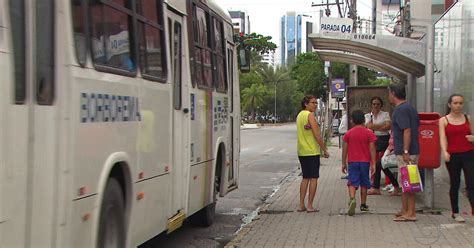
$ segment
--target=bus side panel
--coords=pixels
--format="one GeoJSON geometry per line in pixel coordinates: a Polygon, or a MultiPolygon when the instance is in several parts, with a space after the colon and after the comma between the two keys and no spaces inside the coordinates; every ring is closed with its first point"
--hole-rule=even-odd
{"type": "Polygon", "coordinates": [[[129,229],[132,241],[132,245],[138,245],[152,238],[158,234],[166,230],[167,226],[167,208],[162,206],[169,206],[168,196],[171,191],[170,184],[171,186],[171,177],[169,173],[152,180],[148,180],[137,183],[135,185],[136,192],[145,192],[143,200],[132,199],[132,207],[133,211],[132,220],[129,229]]]}
{"type": "Polygon", "coordinates": [[[169,210],[172,204],[170,200],[171,194],[171,173],[174,173],[171,163],[172,132],[171,131],[172,114],[171,99],[171,85],[155,82],[151,82],[143,81],[140,97],[140,110],[141,118],[137,146],[139,158],[139,167],[135,175],[131,175],[134,181],[138,181],[135,185],[135,194],[143,192],[145,197],[141,200],[133,199],[132,214],[130,230],[133,244],[140,244],[166,229],[169,210]],[[142,172],[143,178],[138,178],[142,172]]]}
{"type": "Polygon", "coordinates": [[[212,93],[207,91],[201,90],[195,88],[191,94],[191,159],[190,177],[189,190],[188,215],[190,215],[212,202],[210,189],[213,181],[212,177],[214,165],[213,157],[214,153],[213,145],[214,145],[212,125],[212,93]]]}

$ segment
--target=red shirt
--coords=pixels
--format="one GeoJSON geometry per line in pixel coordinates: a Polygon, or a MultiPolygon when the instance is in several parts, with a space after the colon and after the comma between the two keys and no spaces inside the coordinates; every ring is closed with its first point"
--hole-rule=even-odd
{"type": "Polygon", "coordinates": [[[463,153],[469,151],[474,150],[474,145],[467,140],[465,136],[471,134],[470,129],[470,125],[466,117],[465,123],[459,125],[449,124],[449,120],[445,130],[448,145],[447,149],[448,153],[463,153]]]}
{"type": "Polygon", "coordinates": [[[344,135],[343,140],[347,143],[348,149],[348,162],[370,162],[371,160],[369,144],[376,141],[376,137],[374,133],[370,130],[362,126],[356,126],[352,128],[344,135]]]}

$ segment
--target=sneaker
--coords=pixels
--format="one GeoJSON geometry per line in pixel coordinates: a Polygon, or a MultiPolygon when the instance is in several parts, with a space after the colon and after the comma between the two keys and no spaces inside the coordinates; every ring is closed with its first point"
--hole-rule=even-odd
{"type": "Polygon", "coordinates": [[[353,216],[355,213],[356,203],[355,199],[351,199],[349,203],[348,215],[351,216],[353,216]]]}
{"type": "Polygon", "coordinates": [[[365,212],[369,211],[369,207],[365,204],[361,204],[360,207],[360,211],[365,212]]]}
{"type": "Polygon", "coordinates": [[[381,189],[385,191],[393,190],[394,186],[391,184],[389,184],[383,188],[381,189]]]}
{"type": "Polygon", "coordinates": [[[463,222],[465,222],[465,219],[459,214],[452,214],[452,219],[453,217],[454,221],[462,223],[463,222]]]}

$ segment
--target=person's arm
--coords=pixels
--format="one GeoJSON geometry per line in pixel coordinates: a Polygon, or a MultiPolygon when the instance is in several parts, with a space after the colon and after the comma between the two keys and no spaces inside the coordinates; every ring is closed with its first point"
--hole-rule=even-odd
{"type": "Polygon", "coordinates": [[[312,131],[313,135],[320,147],[323,151],[324,152],[323,156],[327,158],[329,155],[329,154],[322,138],[321,139],[321,134],[319,126],[315,118],[314,113],[313,115],[312,113],[308,115],[308,120],[311,126],[312,131]]]}
{"type": "Polygon", "coordinates": [[[440,141],[441,151],[444,157],[446,163],[450,161],[450,155],[447,151],[447,139],[445,131],[446,125],[447,125],[446,118],[440,118],[439,121],[439,133],[440,141]]]}
{"type": "Polygon", "coordinates": [[[376,157],[376,153],[375,142],[370,142],[369,146],[371,159],[370,166],[371,175],[375,173],[376,157]]]}
{"type": "Polygon", "coordinates": [[[373,122],[371,122],[370,127],[368,126],[370,125],[366,126],[371,129],[375,131],[387,131],[391,129],[391,123],[390,118],[388,112],[381,112],[380,114],[382,114],[383,113],[384,117],[384,122],[379,124],[373,124],[373,122]]]}
{"type": "Polygon", "coordinates": [[[347,172],[347,142],[343,142],[342,149],[343,147],[342,152],[342,173],[346,174],[347,172]]]}
{"type": "Polygon", "coordinates": [[[403,130],[403,158],[404,162],[408,164],[410,161],[410,155],[409,153],[405,153],[405,151],[409,151],[410,147],[411,139],[411,129],[409,128],[407,128],[403,130]]]}
{"type": "Polygon", "coordinates": [[[470,129],[471,133],[470,131],[471,134],[470,135],[466,135],[466,137],[468,141],[473,143],[474,141],[474,124],[472,123],[471,122],[470,118],[466,116],[470,125],[470,129]]]}

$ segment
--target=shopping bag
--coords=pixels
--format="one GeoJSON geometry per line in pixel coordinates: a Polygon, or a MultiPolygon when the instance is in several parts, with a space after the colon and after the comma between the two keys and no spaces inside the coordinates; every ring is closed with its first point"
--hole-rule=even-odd
{"type": "Polygon", "coordinates": [[[423,187],[421,179],[418,168],[416,164],[408,164],[408,165],[400,167],[401,180],[402,184],[402,191],[405,193],[412,193],[419,192],[423,191],[423,187]]]}

